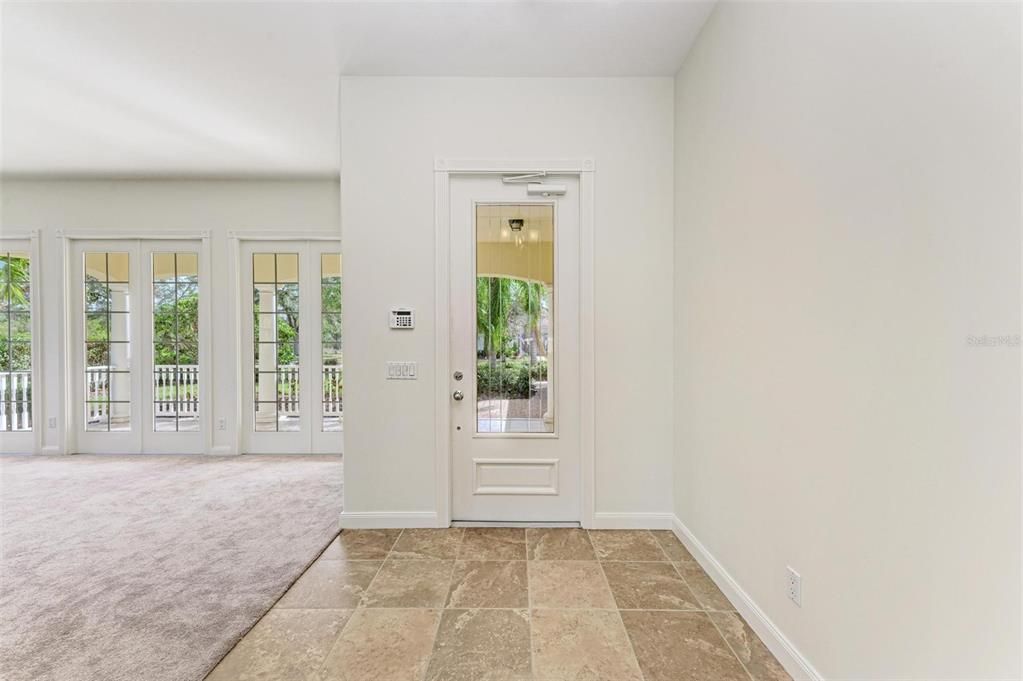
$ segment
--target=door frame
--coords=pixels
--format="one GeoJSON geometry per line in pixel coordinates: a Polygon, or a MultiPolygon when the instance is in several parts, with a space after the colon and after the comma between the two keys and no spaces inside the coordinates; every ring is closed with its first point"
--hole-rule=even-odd
{"type": "MultiPolygon", "coordinates": [[[[62,424],[61,453],[73,454],[77,448],[75,376],[76,365],[73,354],[77,351],[71,331],[80,320],[74,317],[75,307],[72,301],[72,259],[76,241],[114,241],[125,240],[142,242],[157,241],[199,241],[199,275],[200,291],[211,289],[211,232],[207,230],[197,232],[167,230],[139,235],[139,228],[127,229],[110,228],[101,230],[77,230],[57,229],[56,236],[61,245],[62,260],[63,308],[60,331],[63,339],[61,350],[62,403],[63,407],[62,424]]],[[[207,386],[200,393],[199,405],[204,455],[211,453],[213,438],[213,417],[212,344],[212,310],[211,293],[200,295],[199,312],[200,328],[206,328],[206,332],[201,334],[199,343],[200,363],[199,376],[200,386],[207,386]]],[[[141,267],[142,263],[136,263],[136,267],[141,267]]]]}
{"type": "MultiPolygon", "coordinates": [[[[232,302],[233,340],[237,360],[234,365],[236,397],[232,405],[235,428],[232,434],[232,444],[213,449],[214,454],[244,454],[246,439],[244,410],[252,405],[245,404],[243,385],[248,375],[245,357],[252,355],[246,341],[248,337],[244,326],[247,322],[246,302],[252,299],[242,297],[252,294],[249,288],[242,289],[241,276],[245,269],[243,261],[243,243],[256,241],[269,242],[335,242],[343,259],[340,234],[320,231],[282,228],[275,230],[232,230],[227,233],[229,255],[228,268],[230,298],[232,302]]],[[[341,445],[339,455],[344,453],[344,423],[342,417],[341,445]]]]}
{"type": "Polygon", "coordinates": [[[452,494],[452,475],[451,401],[448,394],[451,370],[450,291],[451,275],[450,252],[450,188],[452,177],[521,174],[544,171],[550,174],[575,175],[579,181],[579,279],[580,453],[580,522],[583,528],[594,527],[595,377],[595,295],[594,274],[595,220],[594,159],[452,159],[437,156],[434,166],[435,201],[435,373],[436,525],[447,528],[451,522],[452,494]]]}

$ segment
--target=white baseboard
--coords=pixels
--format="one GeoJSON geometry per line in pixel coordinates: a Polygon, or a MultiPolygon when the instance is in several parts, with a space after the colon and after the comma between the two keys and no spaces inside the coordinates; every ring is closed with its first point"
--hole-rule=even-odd
{"type": "Polygon", "coordinates": [[[238,452],[234,450],[234,448],[230,446],[214,446],[209,450],[208,455],[215,456],[229,456],[238,455],[238,452]]]}
{"type": "Polygon", "coordinates": [[[342,511],[340,515],[340,525],[342,529],[414,528],[432,528],[437,527],[437,514],[433,512],[354,512],[342,511]]]}
{"type": "Polygon", "coordinates": [[[823,681],[823,677],[782,632],[697,538],[676,516],[672,516],[672,530],[706,572],[786,670],[797,681],[823,681]]]}
{"type": "Polygon", "coordinates": [[[593,519],[594,523],[592,529],[671,529],[674,516],[670,513],[618,513],[596,512],[593,519]]]}
{"type": "Polygon", "coordinates": [[[62,451],[61,446],[54,445],[46,446],[39,449],[39,454],[44,455],[62,455],[66,453],[62,451]]]}

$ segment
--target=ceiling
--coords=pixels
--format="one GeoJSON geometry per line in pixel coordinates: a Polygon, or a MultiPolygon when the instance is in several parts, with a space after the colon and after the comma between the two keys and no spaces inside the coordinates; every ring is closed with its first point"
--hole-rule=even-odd
{"type": "Polygon", "coordinates": [[[327,176],[338,172],[337,74],[435,76],[665,76],[674,74],[713,7],[713,1],[505,2],[6,2],[2,4],[0,170],[11,175],[104,176],[327,176]]]}

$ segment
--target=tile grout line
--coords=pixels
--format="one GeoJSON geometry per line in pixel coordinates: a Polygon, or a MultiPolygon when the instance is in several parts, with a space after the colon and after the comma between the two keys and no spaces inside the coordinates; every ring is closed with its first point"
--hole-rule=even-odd
{"type": "Polygon", "coordinates": [[[530,675],[534,680],[536,677],[536,673],[534,651],[532,593],[530,587],[531,582],[530,578],[529,543],[529,527],[524,531],[525,540],[526,562],[526,582],[527,604],[527,619],[529,630],[530,675]]]}
{"type": "MultiPolygon", "coordinates": [[[[688,583],[681,571],[677,562],[672,560],[670,563],[675,571],[694,597],[694,598],[701,607],[701,611],[718,634],[740,666],[750,679],[750,681],[757,681],[742,660],[738,655],[733,647],[709,613],[712,611],[707,608],[688,583]]],[[[662,552],[667,553],[663,546],[661,546],[662,552]]],[[[655,535],[655,539],[660,547],[660,544],[655,535]]],[[[713,612],[721,612],[721,611],[714,610],[713,612]]]]}
{"type": "MultiPolygon", "coordinates": [[[[315,673],[322,678],[322,673],[327,662],[334,649],[339,643],[342,636],[356,616],[360,606],[365,596],[365,591],[358,602],[351,610],[351,614],[340,630],[318,666],[315,673]]],[[[388,556],[405,530],[402,528],[391,545],[385,557],[381,560],[380,565],[372,578],[365,588],[367,592],[382,568],[388,556]]],[[[344,530],[342,529],[337,538],[340,544],[340,537],[344,530]]]]}
{"type": "Polygon", "coordinates": [[[427,675],[429,671],[437,646],[440,628],[445,614],[448,609],[447,602],[450,596],[455,568],[458,562],[457,556],[460,554],[462,545],[464,541],[464,527],[459,539],[459,546],[456,552],[456,558],[451,561],[451,568],[449,572],[448,583],[444,600],[438,612],[437,622],[433,636],[430,653],[426,659],[421,678],[425,681],[427,675]]]}
{"type": "MultiPolygon", "coordinates": [[[[605,570],[603,566],[603,562],[598,560],[601,572],[615,605],[615,611],[619,619],[631,652],[635,661],[640,674],[640,678],[646,681],[646,675],[639,663],[638,656],[622,615],[622,609],[619,607],[605,570]]],[[[589,536],[589,530],[587,530],[587,538],[592,542],[589,536]]],[[[596,548],[594,547],[595,556],[596,554],[596,548]]]]}
{"type": "Polygon", "coordinates": [[[736,652],[734,648],[728,640],[712,617],[710,617],[709,612],[705,611],[705,615],[724,642],[726,646],[736,659],[740,666],[746,673],[749,677],[751,681],[757,681],[746,665],[736,652]]]}
{"type": "MultiPolygon", "coordinates": [[[[367,585],[355,609],[360,609],[360,607],[364,603],[366,595],[370,590],[373,584],[381,572],[383,567],[393,551],[393,548],[397,543],[400,538],[405,532],[405,528],[401,528],[398,534],[389,547],[373,577],[367,585]]],[[[366,609],[364,606],[361,609],[366,609]]]]}

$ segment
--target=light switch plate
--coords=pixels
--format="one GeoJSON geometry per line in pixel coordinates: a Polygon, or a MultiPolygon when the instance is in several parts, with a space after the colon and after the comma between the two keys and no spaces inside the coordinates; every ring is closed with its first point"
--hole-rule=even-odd
{"type": "Polygon", "coordinates": [[[417,380],[417,363],[404,361],[387,361],[387,380],[417,380]]]}

